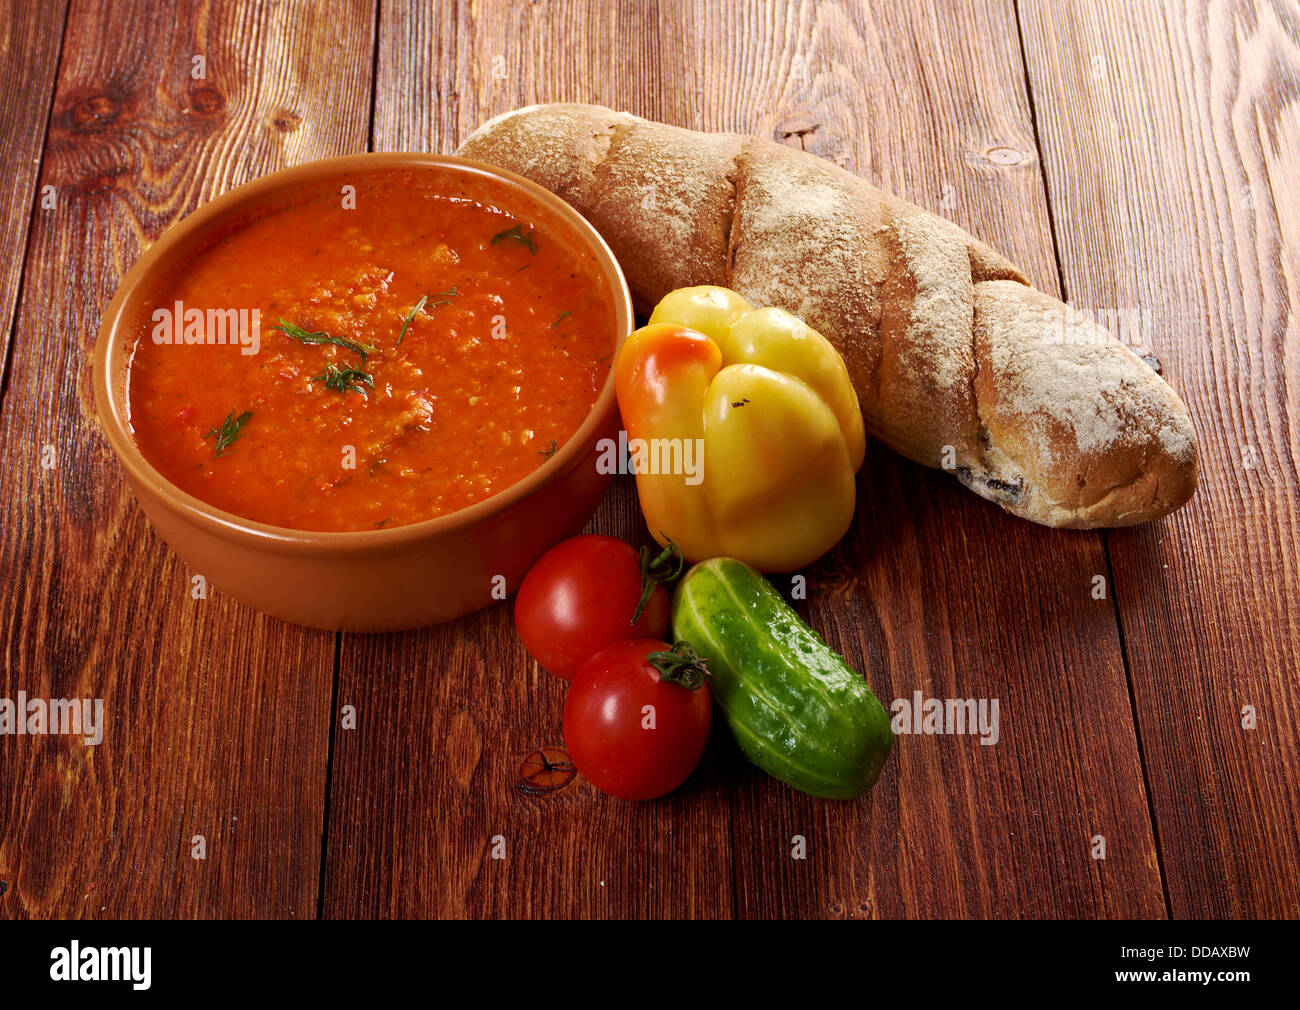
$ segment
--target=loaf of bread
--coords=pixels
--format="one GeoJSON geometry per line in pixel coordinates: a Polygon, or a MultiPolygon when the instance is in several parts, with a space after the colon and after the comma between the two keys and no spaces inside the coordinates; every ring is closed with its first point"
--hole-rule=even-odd
{"type": "Polygon", "coordinates": [[[1065,304],[1032,288],[1014,265],[955,225],[890,195],[814,155],[748,136],[692,132],[597,106],[555,104],[523,108],[485,123],[460,146],[460,155],[518,172],[563,197],[598,228],[619,260],[641,313],[675,288],[711,283],[733,288],[755,305],[775,305],[796,314],[831,340],[846,360],[870,434],[916,462],[950,471],[966,486],[1016,515],[1050,526],[1082,528],[1128,525],[1162,517],[1188,501],[1197,480],[1197,441],[1186,407],[1162,377],[1103,328],[1078,319],[1065,304]]]}

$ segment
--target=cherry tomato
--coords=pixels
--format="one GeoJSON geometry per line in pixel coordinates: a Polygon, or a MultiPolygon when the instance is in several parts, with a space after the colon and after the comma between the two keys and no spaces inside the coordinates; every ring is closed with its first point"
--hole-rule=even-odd
{"type": "Polygon", "coordinates": [[[671,668],[679,653],[662,641],[639,639],[611,644],[591,658],[574,677],[564,706],[563,731],[566,748],[578,771],[602,792],[628,800],[645,800],[661,796],[679,787],[698,765],[707,745],[711,715],[710,694],[699,666],[692,663],[689,652],[669,675],[697,685],[692,689],[666,676],[652,661],[671,668]]]}
{"type": "Polygon", "coordinates": [[[564,541],[549,550],[534,564],[521,585],[515,601],[515,627],[526,649],[545,669],[567,680],[599,650],[613,642],[636,638],[660,638],[667,630],[670,610],[667,593],[658,583],[680,571],[680,554],[663,553],[651,560],[623,541],[608,536],[586,535],[564,541]],[[632,621],[647,582],[652,587],[638,620],[632,621]]]}

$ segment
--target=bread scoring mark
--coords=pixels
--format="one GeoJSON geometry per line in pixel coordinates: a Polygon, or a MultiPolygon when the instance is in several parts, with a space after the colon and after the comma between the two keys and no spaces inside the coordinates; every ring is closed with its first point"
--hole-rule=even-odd
{"type": "Polygon", "coordinates": [[[972,307],[970,331],[969,350],[972,367],[969,384],[971,405],[976,425],[974,443],[981,465],[988,467],[988,451],[991,446],[991,436],[985,421],[982,403],[979,394],[979,377],[981,369],[981,357],[978,347],[977,328],[975,324],[974,299],[975,275],[975,258],[973,252],[968,251],[968,261],[970,265],[972,281],[972,307]]]}
{"type": "Polygon", "coordinates": [[[730,166],[725,178],[730,188],[729,211],[725,237],[727,254],[726,259],[727,278],[726,286],[735,290],[734,278],[738,248],[735,225],[738,217],[740,196],[739,181],[741,172],[740,161],[747,145],[742,141],[731,160],[730,166]]]}
{"type": "Polygon", "coordinates": [[[593,161],[590,167],[592,182],[591,192],[594,201],[599,199],[597,194],[606,182],[611,171],[611,163],[618,150],[622,145],[631,128],[630,124],[622,123],[611,123],[602,131],[589,133],[593,150],[592,156],[593,161]]]}

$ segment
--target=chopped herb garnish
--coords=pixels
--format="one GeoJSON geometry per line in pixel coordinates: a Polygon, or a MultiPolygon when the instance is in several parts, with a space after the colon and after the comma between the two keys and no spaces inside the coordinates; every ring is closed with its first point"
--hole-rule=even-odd
{"type": "Polygon", "coordinates": [[[271,328],[279,330],[294,339],[305,344],[329,344],[349,350],[359,355],[364,363],[369,353],[377,352],[378,348],[372,345],[364,344],[320,331],[309,332],[291,323],[280,317],[278,326],[271,328]]]}
{"type": "Polygon", "coordinates": [[[400,345],[409,326],[417,314],[424,308],[431,298],[436,299],[427,307],[432,308],[450,304],[450,298],[459,296],[458,285],[454,285],[447,290],[431,296],[429,295],[422,296],[407,315],[399,333],[397,343],[400,345]]]}
{"type": "Polygon", "coordinates": [[[490,244],[494,246],[504,241],[513,241],[527,248],[529,252],[535,255],[538,249],[532,230],[524,232],[518,223],[511,228],[496,234],[492,237],[490,244]]]}
{"type": "Polygon", "coordinates": [[[324,373],[310,378],[312,382],[324,381],[325,387],[343,393],[351,391],[367,395],[365,387],[374,388],[373,375],[359,369],[341,368],[329,362],[324,373]]]}
{"type": "Polygon", "coordinates": [[[392,517],[390,516],[383,519],[378,522],[373,524],[377,529],[382,529],[390,521],[392,517]]]}
{"type": "Polygon", "coordinates": [[[548,447],[543,450],[538,450],[538,454],[544,457],[549,458],[555,455],[558,450],[558,446],[557,441],[553,439],[550,442],[548,447]]]}
{"type": "Polygon", "coordinates": [[[405,319],[398,336],[397,343],[399,346],[402,342],[406,331],[415,316],[423,307],[428,299],[428,295],[421,297],[408,314],[405,319]]]}
{"type": "Polygon", "coordinates": [[[562,321],[571,314],[572,310],[567,310],[558,316],[553,323],[551,328],[553,329],[557,328],[562,321]]]}
{"type": "Polygon", "coordinates": [[[450,298],[459,296],[458,285],[454,285],[446,291],[438,293],[430,297],[437,299],[429,306],[432,308],[450,304],[450,298]]]}
{"type": "Polygon", "coordinates": [[[213,428],[202,436],[204,439],[215,438],[213,458],[220,458],[240,436],[244,427],[252,416],[252,411],[246,411],[236,417],[233,409],[220,425],[213,428]]]}

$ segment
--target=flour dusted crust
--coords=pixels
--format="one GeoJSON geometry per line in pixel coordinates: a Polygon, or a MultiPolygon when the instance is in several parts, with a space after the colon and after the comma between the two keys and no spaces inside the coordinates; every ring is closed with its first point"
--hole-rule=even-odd
{"type": "Polygon", "coordinates": [[[667,291],[694,284],[725,284],[728,277],[728,241],[734,210],[735,192],[730,175],[744,139],[737,136],[703,134],[649,122],[601,107],[559,104],[530,107],[500,116],[484,125],[462,144],[459,154],[510,169],[546,187],[574,206],[600,231],[624,269],[638,309],[646,314],[667,291]]]}
{"type": "Polygon", "coordinates": [[[975,348],[979,367],[975,385],[980,413],[987,433],[983,472],[1017,476],[1011,488],[982,486],[978,469],[962,476],[968,486],[1015,512],[1051,525],[1077,527],[1126,525],[1163,516],[1185,503],[1195,488],[1197,453],[1195,435],[1184,405],[1167,383],[1105,329],[1084,320],[1061,326],[1062,303],[1035,289],[1003,280],[975,285],[975,348]]]}
{"type": "Polygon", "coordinates": [[[703,284],[730,286],[756,305],[777,305],[802,317],[834,343],[847,361],[869,433],[917,462],[950,470],[968,487],[1019,516],[1051,526],[1080,528],[1131,524],[1162,517],[1187,502],[1196,485],[1197,443],[1185,405],[1160,377],[1104,329],[1072,319],[1066,305],[1030,287],[1019,269],[951,223],[881,191],[820,158],[770,142],[734,134],[706,134],[661,124],[596,106],[559,104],[528,107],[489,121],[466,140],[458,153],[518,172],[562,196],[594,224],[619,259],[643,314],[674,288],[703,284]]]}

